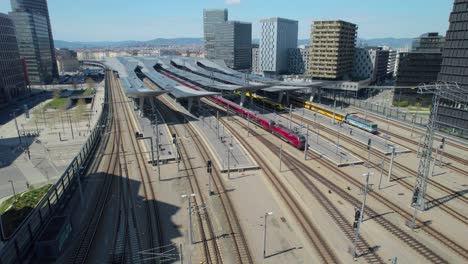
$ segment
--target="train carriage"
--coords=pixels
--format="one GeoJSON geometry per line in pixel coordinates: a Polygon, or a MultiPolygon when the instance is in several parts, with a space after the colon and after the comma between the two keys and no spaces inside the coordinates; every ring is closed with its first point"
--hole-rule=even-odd
{"type": "Polygon", "coordinates": [[[374,134],[378,133],[378,128],[377,124],[376,124],[371,121],[360,117],[355,114],[348,114],[346,118],[346,122],[351,125],[355,126],[369,132],[374,134]]]}

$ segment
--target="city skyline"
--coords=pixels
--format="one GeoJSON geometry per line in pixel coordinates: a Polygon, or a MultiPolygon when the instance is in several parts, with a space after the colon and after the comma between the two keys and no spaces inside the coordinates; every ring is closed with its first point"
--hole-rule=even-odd
{"type": "MultiPolygon", "coordinates": [[[[260,38],[260,19],[275,17],[282,17],[299,21],[299,39],[310,38],[310,26],[313,20],[340,19],[354,23],[358,25],[358,38],[374,38],[388,37],[403,38],[414,38],[425,32],[438,32],[444,36],[448,26],[448,14],[452,7],[451,1],[424,0],[383,2],[376,5],[369,0],[351,3],[345,0],[334,0],[325,2],[297,0],[294,5],[285,5],[283,1],[276,0],[270,1],[268,5],[258,2],[242,0],[210,0],[199,3],[184,2],[180,0],[166,2],[162,10],[155,1],[143,0],[140,6],[130,6],[126,0],[113,0],[111,6],[109,0],[98,1],[82,0],[79,5],[70,0],[48,0],[54,38],[59,40],[74,41],[100,41],[147,40],[158,38],[203,37],[203,8],[229,8],[231,15],[229,20],[238,20],[252,23],[253,38],[260,38]],[[148,8],[142,9],[142,4],[148,8]],[[139,25],[141,30],[135,30],[139,25]],[[74,14],[76,18],[70,19],[74,14]]],[[[0,12],[7,13],[11,10],[10,1],[0,1],[0,12]]]]}

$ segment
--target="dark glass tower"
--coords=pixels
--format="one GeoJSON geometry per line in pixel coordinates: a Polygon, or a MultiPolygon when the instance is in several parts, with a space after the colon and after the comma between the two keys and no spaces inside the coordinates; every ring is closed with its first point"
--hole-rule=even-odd
{"type": "Polygon", "coordinates": [[[223,24],[227,21],[228,17],[228,9],[205,9],[203,13],[204,33],[204,37],[205,49],[208,59],[214,59],[216,56],[215,48],[216,30],[219,25],[223,24]]]}
{"type": "Polygon", "coordinates": [[[10,14],[15,24],[18,39],[20,55],[25,58],[28,74],[33,84],[44,83],[50,83],[54,78],[58,78],[58,70],[55,55],[55,50],[47,2],[46,0],[11,0],[12,11],[10,14]],[[32,62],[35,58],[36,62],[32,62]]]}
{"type": "MultiPolygon", "coordinates": [[[[456,83],[464,90],[468,93],[468,6],[468,0],[455,0],[453,8],[449,18],[450,25],[445,38],[445,45],[442,57],[442,64],[440,72],[438,76],[438,81],[452,83],[456,83]]],[[[461,105],[457,105],[450,102],[442,102],[439,112],[441,122],[449,124],[449,126],[456,127],[460,132],[464,130],[463,134],[468,135],[468,107],[461,105]]]]}
{"type": "Polygon", "coordinates": [[[14,24],[8,15],[0,13],[0,105],[7,104],[12,98],[16,98],[25,91],[25,82],[23,70],[18,49],[17,39],[16,38],[14,24]]]}

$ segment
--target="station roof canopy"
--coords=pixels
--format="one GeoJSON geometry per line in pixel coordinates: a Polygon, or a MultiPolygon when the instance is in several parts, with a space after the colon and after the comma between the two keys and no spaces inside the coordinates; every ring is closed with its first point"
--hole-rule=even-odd
{"type": "Polygon", "coordinates": [[[185,86],[155,71],[153,67],[156,63],[154,59],[150,60],[136,57],[119,57],[115,58],[106,58],[105,62],[107,66],[118,72],[126,94],[130,97],[155,96],[169,92],[177,98],[184,98],[210,96],[218,94],[218,93],[198,91],[185,86]],[[149,79],[156,83],[159,88],[153,89],[148,88],[140,79],[135,72],[138,69],[144,73],[149,79]]]}
{"type": "Polygon", "coordinates": [[[125,60],[122,58],[106,58],[105,64],[109,67],[118,72],[124,89],[125,94],[130,97],[136,98],[143,97],[151,97],[158,96],[162,94],[166,93],[166,91],[160,90],[155,90],[147,88],[144,84],[138,77],[135,72],[135,70],[139,65],[138,61],[132,60],[125,60]]]}
{"type": "Polygon", "coordinates": [[[167,91],[174,95],[177,98],[184,98],[203,97],[207,96],[218,95],[219,93],[204,91],[198,91],[186,86],[182,85],[178,82],[169,78],[166,76],[158,72],[153,67],[158,64],[159,58],[139,58],[139,61],[144,65],[141,69],[142,73],[153,82],[162,89],[167,91]]]}
{"type": "Polygon", "coordinates": [[[206,75],[211,74],[211,73],[202,68],[196,70],[199,74],[194,73],[190,70],[183,70],[172,65],[172,63],[181,67],[188,69],[193,66],[193,68],[197,67],[185,62],[185,60],[175,57],[176,58],[166,57],[160,57],[159,63],[164,69],[171,72],[175,74],[191,80],[200,84],[201,85],[219,90],[231,91],[242,90],[257,90],[272,86],[268,84],[253,85],[228,84],[215,80],[214,78],[210,78],[206,75]]]}

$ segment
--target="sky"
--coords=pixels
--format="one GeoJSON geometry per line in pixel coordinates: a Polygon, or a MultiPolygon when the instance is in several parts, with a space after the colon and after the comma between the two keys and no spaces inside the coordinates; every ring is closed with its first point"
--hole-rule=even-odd
{"type": "MultiPolygon", "coordinates": [[[[111,41],[134,40],[148,40],[156,38],[203,37],[203,8],[227,8],[229,12],[229,20],[252,22],[253,38],[258,38],[260,33],[259,19],[274,17],[282,17],[299,21],[299,39],[310,39],[310,25],[313,20],[328,19],[332,20],[339,19],[358,24],[358,38],[380,38],[385,37],[408,38],[414,38],[425,32],[438,32],[445,36],[448,25],[448,18],[453,6],[453,0],[267,0],[86,0],[48,0],[49,10],[52,24],[54,39],[70,41],[111,41]]],[[[11,11],[10,0],[0,0],[0,12],[5,13],[11,11]]]]}

